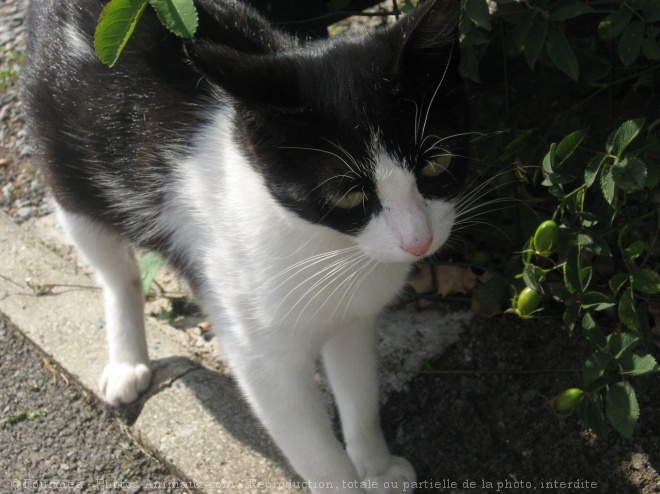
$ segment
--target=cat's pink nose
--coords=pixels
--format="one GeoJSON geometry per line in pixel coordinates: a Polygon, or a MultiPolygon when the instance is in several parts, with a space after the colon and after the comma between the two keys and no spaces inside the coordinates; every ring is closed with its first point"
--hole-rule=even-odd
{"type": "Polygon", "coordinates": [[[417,256],[421,256],[427,253],[433,241],[432,237],[419,241],[415,241],[409,244],[405,244],[401,245],[403,250],[417,256]]]}

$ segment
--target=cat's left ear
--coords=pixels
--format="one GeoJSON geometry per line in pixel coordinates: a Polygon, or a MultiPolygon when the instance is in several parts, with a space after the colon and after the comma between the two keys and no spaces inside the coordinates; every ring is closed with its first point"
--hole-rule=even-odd
{"type": "Polygon", "coordinates": [[[437,84],[445,75],[449,74],[453,75],[457,74],[459,58],[458,31],[458,26],[460,15],[460,0],[428,0],[414,11],[393,25],[389,30],[389,36],[394,37],[394,45],[399,49],[396,55],[394,69],[402,83],[413,81],[420,83],[424,82],[437,84]]]}
{"type": "Polygon", "coordinates": [[[298,70],[295,62],[282,54],[276,53],[262,54],[258,55],[240,52],[227,46],[204,41],[194,41],[188,43],[185,48],[188,57],[195,70],[204,76],[211,82],[239,100],[264,107],[282,111],[297,112],[301,107],[298,70]]]}

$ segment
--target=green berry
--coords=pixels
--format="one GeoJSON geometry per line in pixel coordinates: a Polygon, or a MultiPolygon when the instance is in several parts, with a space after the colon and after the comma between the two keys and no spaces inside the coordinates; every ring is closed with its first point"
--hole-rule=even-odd
{"type": "Polygon", "coordinates": [[[542,298],[541,294],[526,286],[520,293],[517,300],[517,308],[519,312],[522,316],[526,316],[530,314],[537,309],[540,304],[542,298]]]}
{"type": "Polygon", "coordinates": [[[539,225],[534,235],[533,240],[534,249],[540,254],[544,256],[547,256],[555,250],[558,244],[559,236],[559,229],[556,223],[552,220],[548,220],[539,225]]]}
{"type": "Polygon", "coordinates": [[[571,388],[564,391],[555,398],[554,403],[554,408],[557,413],[562,414],[567,414],[572,412],[578,405],[580,401],[583,394],[583,390],[576,388],[571,388]]]}

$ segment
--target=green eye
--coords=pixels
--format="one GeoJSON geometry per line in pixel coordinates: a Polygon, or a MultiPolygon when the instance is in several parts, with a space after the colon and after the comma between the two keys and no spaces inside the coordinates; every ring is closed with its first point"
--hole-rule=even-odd
{"type": "Polygon", "coordinates": [[[348,210],[353,208],[363,203],[366,197],[366,193],[359,191],[350,192],[341,196],[336,196],[331,198],[331,202],[335,207],[348,210]]]}
{"type": "Polygon", "coordinates": [[[420,175],[427,178],[431,178],[436,177],[442,174],[447,171],[451,164],[452,160],[452,155],[443,155],[432,159],[428,161],[426,165],[420,170],[420,175]]]}

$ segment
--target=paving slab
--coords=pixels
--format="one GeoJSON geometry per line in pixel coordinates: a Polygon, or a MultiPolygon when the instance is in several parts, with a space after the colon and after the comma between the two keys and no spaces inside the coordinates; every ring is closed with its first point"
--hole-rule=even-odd
{"type": "MultiPolygon", "coordinates": [[[[252,414],[228,372],[220,372],[204,367],[179,331],[153,317],[147,317],[147,336],[154,373],[153,383],[144,397],[133,407],[132,434],[172,465],[201,492],[297,493],[305,491],[268,435],[252,414]]],[[[84,269],[64,242],[64,236],[51,216],[32,224],[17,226],[5,213],[0,213],[0,309],[29,338],[71,374],[85,387],[98,395],[98,379],[107,360],[103,318],[102,294],[88,270],[84,269]]],[[[416,311],[414,307],[407,306],[387,313],[381,320],[381,352],[384,365],[383,396],[384,401],[390,392],[405,390],[406,383],[422,365],[423,361],[432,357],[457,340],[470,314],[461,312],[442,315],[434,311],[416,311]]]]}

